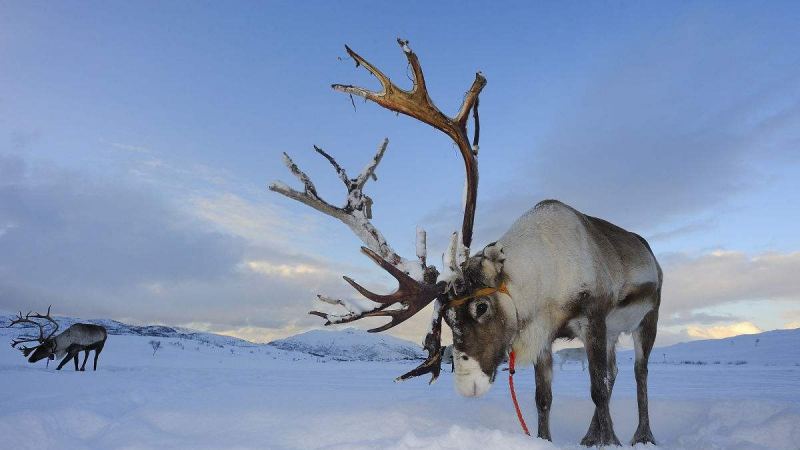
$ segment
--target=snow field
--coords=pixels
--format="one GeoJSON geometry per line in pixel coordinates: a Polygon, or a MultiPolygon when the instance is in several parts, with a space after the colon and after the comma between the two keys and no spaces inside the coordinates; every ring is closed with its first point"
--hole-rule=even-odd
{"type": "MultiPolygon", "coordinates": [[[[241,347],[207,345],[174,338],[160,338],[163,347],[153,356],[148,336],[110,336],[96,372],[75,373],[69,365],[61,372],[26,363],[16,350],[0,345],[0,432],[3,448],[16,449],[368,449],[485,449],[489,448],[576,449],[592,415],[587,373],[577,364],[566,364],[563,372],[555,368],[553,409],[551,419],[554,444],[522,435],[507,392],[506,372],[500,373],[494,387],[481,399],[466,399],[456,394],[448,371],[431,387],[423,379],[393,384],[393,377],[411,368],[416,362],[335,362],[265,346],[241,347]]],[[[797,449],[800,438],[800,370],[797,366],[652,364],[650,372],[651,422],[662,449],[797,449]]],[[[635,386],[630,362],[621,358],[611,411],[620,441],[628,442],[636,426],[635,386]]],[[[535,428],[536,418],[532,369],[518,370],[515,381],[528,425],[535,428]]]]}

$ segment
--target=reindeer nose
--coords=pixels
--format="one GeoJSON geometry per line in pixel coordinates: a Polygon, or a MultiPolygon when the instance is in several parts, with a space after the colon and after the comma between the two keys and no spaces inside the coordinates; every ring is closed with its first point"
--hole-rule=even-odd
{"type": "Polygon", "coordinates": [[[470,359],[469,358],[467,355],[463,355],[461,358],[461,359],[466,361],[470,359]]]}

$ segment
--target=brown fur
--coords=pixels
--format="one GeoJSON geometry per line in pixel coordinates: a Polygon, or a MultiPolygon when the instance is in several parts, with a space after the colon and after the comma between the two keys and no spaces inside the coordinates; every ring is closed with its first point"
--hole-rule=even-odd
{"type": "Polygon", "coordinates": [[[506,320],[495,301],[490,297],[481,297],[472,300],[458,307],[450,308],[444,315],[445,321],[453,329],[453,347],[462,352],[466,349],[470,349],[470,357],[476,359],[484,373],[493,381],[496,375],[498,366],[504,361],[508,346],[513,336],[509,331],[510,327],[506,324],[506,320]],[[478,305],[486,305],[486,311],[482,316],[476,317],[478,305]]]}

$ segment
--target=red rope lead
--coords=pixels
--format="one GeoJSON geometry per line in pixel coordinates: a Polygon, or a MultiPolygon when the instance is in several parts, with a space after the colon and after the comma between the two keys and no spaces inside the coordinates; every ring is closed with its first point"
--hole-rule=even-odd
{"type": "Polygon", "coordinates": [[[515,355],[512,350],[509,355],[509,385],[511,396],[516,412],[519,421],[523,431],[526,435],[530,436],[530,434],[519,406],[515,392],[513,380],[513,376],[515,372],[515,355]]]}

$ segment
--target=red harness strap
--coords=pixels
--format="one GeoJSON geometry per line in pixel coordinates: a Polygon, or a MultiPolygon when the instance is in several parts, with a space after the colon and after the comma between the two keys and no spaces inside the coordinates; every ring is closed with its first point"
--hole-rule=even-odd
{"type": "Polygon", "coordinates": [[[515,392],[513,380],[513,376],[515,372],[515,355],[512,350],[509,355],[509,385],[511,396],[516,412],[519,421],[523,431],[526,435],[530,436],[530,434],[519,406],[515,392]]]}

